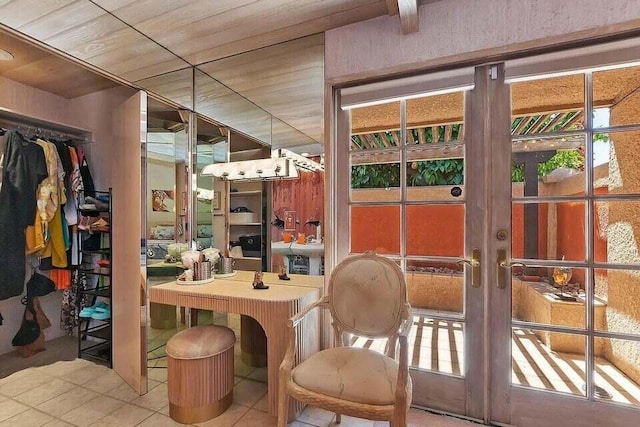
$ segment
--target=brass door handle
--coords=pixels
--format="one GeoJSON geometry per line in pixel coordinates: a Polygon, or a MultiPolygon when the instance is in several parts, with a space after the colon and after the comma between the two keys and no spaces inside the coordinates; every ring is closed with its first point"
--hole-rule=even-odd
{"type": "Polygon", "coordinates": [[[480,249],[474,248],[472,252],[472,259],[461,259],[456,262],[458,264],[465,264],[471,267],[472,271],[471,286],[476,288],[480,287],[481,277],[480,256],[480,249]]]}
{"type": "Polygon", "coordinates": [[[500,289],[506,289],[507,275],[512,267],[527,267],[527,265],[521,262],[507,262],[507,253],[506,249],[499,249],[497,252],[497,287],[500,289]]]}

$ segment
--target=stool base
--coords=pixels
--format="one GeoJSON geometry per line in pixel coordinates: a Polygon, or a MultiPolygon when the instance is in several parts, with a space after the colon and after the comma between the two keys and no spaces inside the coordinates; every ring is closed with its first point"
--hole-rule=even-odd
{"type": "Polygon", "coordinates": [[[221,399],[210,404],[198,407],[180,407],[169,402],[169,409],[170,417],[175,421],[184,424],[191,424],[203,422],[209,420],[218,416],[225,412],[231,405],[233,401],[233,391],[232,391],[221,399]]]}

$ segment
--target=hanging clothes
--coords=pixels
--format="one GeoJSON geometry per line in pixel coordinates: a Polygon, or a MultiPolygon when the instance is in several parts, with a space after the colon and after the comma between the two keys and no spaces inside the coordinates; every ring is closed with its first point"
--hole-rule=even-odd
{"type": "Polygon", "coordinates": [[[80,165],[80,171],[84,188],[84,194],[86,198],[86,196],[95,197],[95,188],[86,157],[83,150],[80,147],[77,149],[78,153],[78,157],[80,165]]]}
{"type": "MultiPolygon", "coordinates": [[[[3,158],[2,183],[0,190],[0,245],[3,255],[0,265],[0,301],[21,294],[24,288],[25,278],[25,229],[32,223],[36,213],[36,191],[39,185],[48,175],[45,157],[42,147],[30,142],[17,132],[8,132],[8,137],[3,158]]],[[[0,315],[0,325],[2,320],[0,315]]]]}

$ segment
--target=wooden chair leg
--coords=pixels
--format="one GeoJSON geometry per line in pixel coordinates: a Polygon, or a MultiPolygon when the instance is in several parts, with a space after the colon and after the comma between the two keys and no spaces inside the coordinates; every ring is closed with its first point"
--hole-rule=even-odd
{"type": "Polygon", "coordinates": [[[286,380],[281,375],[278,387],[278,412],[277,427],[286,427],[288,419],[289,412],[288,403],[289,400],[286,391],[286,380]]]}
{"type": "Polygon", "coordinates": [[[336,417],[335,422],[338,424],[342,423],[341,422],[341,414],[337,413],[336,412],[336,417]]]}

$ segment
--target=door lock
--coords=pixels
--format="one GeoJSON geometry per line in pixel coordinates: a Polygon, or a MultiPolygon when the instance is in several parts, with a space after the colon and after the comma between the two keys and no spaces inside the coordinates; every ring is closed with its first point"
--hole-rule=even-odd
{"type": "Polygon", "coordinates": [[[496,234],[497,239],[501,241],[502,241],[506,240],[508,236],[508,232],[505,230],[499,230],[496,234]]]}

